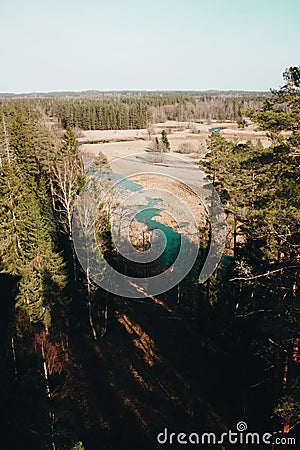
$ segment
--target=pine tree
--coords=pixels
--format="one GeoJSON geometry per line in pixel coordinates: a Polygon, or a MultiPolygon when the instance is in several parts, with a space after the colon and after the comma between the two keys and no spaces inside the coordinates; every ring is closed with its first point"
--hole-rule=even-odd
{"type": "Polygon", "coordinates": [[[164,151],[163,149],[164,152],[168,152],[172,149],[171,148],[167,135],[167,134],[165,130],[163,130],[161,134],[161,139],[164,151]]]}
{"type": "Polygon", "coordinates": [[[277,405],[274,412],[284,419],[282,426],[284,432],[288,432],[295,424],[295,415],[299,417],[299,398],[295,388],[299,381],[296,374],[295,366],[300,361],[292,355],[297,354],[300,312],[297,302],[299,295],[299,287],[298,283],[300,242],[299,237],[300,213],[300,194],[297,186],[300,174],[298,141],[297,137],[298,121],[299,89],[293,80],[298,78],[294,74],[280,90],[272,92],[272,98],[267,101],[263,110],[248,112],[252,119],[257,120],[262,128],[271,131],[272,146],[266,149],[261,146],[254,146],[249,142],[245,144],[237,144],[229,142],[216,134],[210,137],[208,145],[211,151],[207,156],[205,166],[210,171],[214,183],[220,194],[228,215],[233,213],[242,238],[237,249],[235,271],[228,288],[235,303],[239,319],[254,314],[255,351],[267,365],[274,367],[271,383],[275,392],[279,392],[279,398],[275,396],[274,401],[277,405]],[[281,134],[281,130],[294,130],[290,137],[281,134]],[[287,102],[290,109],[282,111],[287,102]]]}
{"type": "MultiPolygon", "coordinates": [[[[14,134],[14,138],[9,137],[10,156],[4,157],[2,161],[0,185],[0,215],[1,219],[0,234],[0,267],[2,272],[20,276],[19,291],[16,307],[24,310],[32,322],[42,323],[48,329],[50,325],[52,308],[62,300],[61,292],[65,285],[66,279],[62,259],[56,251],[54,218],[52,213],[50,200],[42,183],[38,163],[34,156],[34,150],[29,144],[33,139],[33,131],[28,128],[25,135],[23,126],[17,127],[9,125],[14,134]],[[45,279],[46,275],[51,283],[47,286],[55,286],[55,293],[50,296],[46,294],[47,289],[45,279]],[[26,143],[22,142],[21,138],[26,136],[26,143]],[[14,141],[11,147],[10,141],[14,141]]],[[[22,121],[18,115],[19,122],[24,124],[25,112],[22,121]]],[[[17,113],[20,114],[20,106],[17,113]]]]}

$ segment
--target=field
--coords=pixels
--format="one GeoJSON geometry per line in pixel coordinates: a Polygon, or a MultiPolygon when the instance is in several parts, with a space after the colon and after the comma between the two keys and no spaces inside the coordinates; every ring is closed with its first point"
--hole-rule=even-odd
{"type": "Polygon", "coordinates": [[[239,129],[235,122],[219,122],[213,121],[209,123],[179,122],[169,121],[164,123],[158,123],[154,125],[150,140],[148,130],[144,129],[132,130],[105,130],[81,131],[79,142],[85,142],[81,147],[83,153],[92,156],[97,156],[100,150],[107,156],[109,162],[115,159],[137,153],[145,153],[151,142],[152,138],[159,137],[163,128],[167,131],[169,141],[171,145],[171,152],[177,154],[179,147],[183,144],[190,143],[195,150],[195,153],[180,155],[186,159],[197,162],[206,152],[206,141],[212,128],[225,128],[220,132],[226,138],[232,140],[236,140],[240,143],[245,143],[248,139],[254,142],[261,141],[264,147],[268,147],[271,144],[265,132],[257,130],[253,124],[249,124],[245,129],[239,129]]]}

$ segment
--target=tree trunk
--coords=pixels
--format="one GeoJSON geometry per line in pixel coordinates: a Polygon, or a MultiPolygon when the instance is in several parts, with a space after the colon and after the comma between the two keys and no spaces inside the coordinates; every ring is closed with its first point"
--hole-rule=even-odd
{"type": "Polygon", "coordinates": [[[18,377],[17,363],[16,356],[15,345],[14,338],[12,335],[11,340],[11,345],[13,360],[14,367],[14,371],[15,381],[17,381],[18,377]]]}
{"type": "Polygon", "coordinates": [[[91,299],[92,295],[91,288],[91,283],[89,275],[89,266],[86,271],[87,275],[86,274],[88,290],[87,300],[88,314],[89,324],[92,331],[93,339],[96,340],[97,340],[97,335],[93,320],[92,313],[92,304],[91,299]]]}
{"type": "Polygon", "coordinates": [[[55,196],[53,182],[52,173],[48,156],[47,154],[47,159],[49,175],[50,191],[51,196],[51,200],[53,211],[54,212],[56,208],[55,207],[55,196]]]}
{"type": "Polygon", "coordinates": [[[232,237],[234,237],[233,248],[233,255],[235,259],[236,255],[237,239],[237,219],[235,214],[234,217],[234,228],[233,232],[234,236],[232,237]]]}
{"type": "Polygon", "coordinates": [[[107,292],[106,294],[106,301],[105,305],[104,320],[104,328],[102,333],[101,334],[101,338],[105,335],[107,331],[108,315],[108,309],[107,296],[107,292]]]}
{"type": "MultiPolygon", "coordinates": [[[[46,389],[46,394],[49,401],[51,400],[51,393],[48,374],[47,366],[45,356],[43,340],[41,342],[41,351],[43,362],[43,367],[44,377],[46,389]]],[[[53,425],[55,418],[54,412],[52,411],[50,407],[49,408],[48,414],[49,416],[50,424],[51,440],[51,444],[52,450],[56,450],[56,448],[54,440],[54,425],[53,425]]]]}

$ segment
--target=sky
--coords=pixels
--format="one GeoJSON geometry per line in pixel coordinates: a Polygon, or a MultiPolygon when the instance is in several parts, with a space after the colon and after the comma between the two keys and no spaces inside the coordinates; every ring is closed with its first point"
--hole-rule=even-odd
{"type": "Polygon", "coordinates": [[[12,92],[16,93],[35,92],[97,90],[254,90],[265,91],[283,84],[282,73],[286,67],[300,65],[300,0],[0,0],[0,92],[12,92]]]}

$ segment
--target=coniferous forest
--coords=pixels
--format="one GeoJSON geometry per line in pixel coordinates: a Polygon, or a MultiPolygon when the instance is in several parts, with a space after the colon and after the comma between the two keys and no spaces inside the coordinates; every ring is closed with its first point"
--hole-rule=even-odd
{"type": "MultiPolygon", "coordinates": [[[[296,437],[299,443],[300,405],[300,327],[299,283],[300,263],[300,67],[292,67],[285,72],[282,87],[267,94],[133,93],[74,98],[2,98],[0,105],[0,329],[1,337],[0,358],[1,440],[9,450],[48,450],[151,449],[160,448],[155,437],[166,427],[175,432],[213,432],[219,434],[244,420],[253,431],[296,437]],[[72,234],[73,205],[87,182],[88,176],[76,134],[78,130],[110,130],[147,128],[148,122],[222,120],[243,122],[244,118],[267,132],[271,143],[269,147],[250,141],[243,143],[228,140],[218,132],[211,133],[207,141],[208,151],[198,166],[205,170],[220,196],[226,214],[228,230],[233,237],[227,244],[229,257],[203,286],[188,276],[178,287],[158,296],[159,301],[139,301],[111,294],[92,282],[77,261],[72,234]]],[[[106,258],[117,259],[111,240],[109,218],[104,209],[100,214],[99,239],[105,248],[106,258]]],[[[204,256],[209,238],[209,228],[199,231],[202,237],[204,256]]],[[[262,444],[247,447],[241,444],[233,448],[271,448],[262,444]]],[[[216,445],[202,448],[226,448],[216,445]]]]}
{"type": "Polygon", "coordinates": [[[95,95],[90,98],[40,99],[39,102],[48,115],[57,117],[64,128],[68,125],[86,130],[134,129],[145,128],[149,122],[163,122],[167,120],[190,121],[207,119],[226,120],[242,120],[242,111],[253,107],[257,108],[262,105],[264,99],[268,94],[258,93],[238,94],[231,94],[167,93],[137,94],[131,93],[120,93],[116,95],[106,95],[99,98],[95,95]]]}

